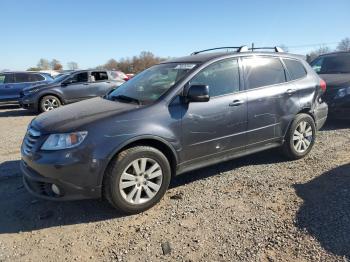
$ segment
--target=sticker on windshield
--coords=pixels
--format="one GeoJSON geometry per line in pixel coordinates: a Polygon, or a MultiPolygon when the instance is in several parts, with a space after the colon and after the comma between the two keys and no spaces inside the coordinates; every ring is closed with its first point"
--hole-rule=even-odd
{"type": "Polygon", "coordinates": [[[195,67],[196,64],[179,64],[173,69],[185,69],[189,70],[187,69],[193,69],[191,68],[195,67]]]}

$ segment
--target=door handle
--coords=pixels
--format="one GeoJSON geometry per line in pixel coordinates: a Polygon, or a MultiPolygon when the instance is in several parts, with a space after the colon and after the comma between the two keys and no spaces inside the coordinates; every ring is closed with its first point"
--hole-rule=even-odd
{"type": "Polygon", "coordinates": [[[297,91],[294,89],[288,89],[286,92],[286,94],[291,95],[295,93],[297,91]]]}
{"type": "Polygon", "coordinates": [[[228,105],[231,106],[239,106],[243,104],[245,102],[241,100],[235,100],[233,101],[228,105]]]}

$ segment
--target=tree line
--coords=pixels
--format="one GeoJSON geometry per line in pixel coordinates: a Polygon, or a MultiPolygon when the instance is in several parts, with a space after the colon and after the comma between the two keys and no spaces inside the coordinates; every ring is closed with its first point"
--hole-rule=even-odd
{"type": "MultiPolygon", "coordinates": [[[[142,51],[139,55],[128,58],[123,58],[118,61],[112,58],[108,60],[105,64],[98,66],[92,69],[119,70],[126,73],[137,73],[158,63],[167,59],[168,58],[160,57],[155,55],[151,52],[147,51],[142,51]]],[[[56,59],[49,60],[41,58],[38,63],[36,67],[27,68],[31,71],[48,70],[52,70],[61,71],[63,68],[62,64],[56,59]]],[[[310,62],[318,56],[322,54],[328,53],[333,50],[327,46],[321,46],[317,49],[313,50],[306,55],[307,62],[310,62]]],[[[350,38],[348,37],[341,40],[338,44],[335,51],[350,51],[350,38]]],[[[67,69],[71,70],[75,70],[79,68],[76,62],[72,61],[72,62],[67,63],[67,69]]],[[[279,45],[285,52],[289,51],[287,46],[283,45],[279,45]]]]}

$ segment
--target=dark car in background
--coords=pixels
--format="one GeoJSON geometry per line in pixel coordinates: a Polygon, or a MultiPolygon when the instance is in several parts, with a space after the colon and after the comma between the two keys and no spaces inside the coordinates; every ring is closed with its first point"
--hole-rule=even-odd
{"type": "Polygon", "coordinates": [[[43,84],[51,82],[54,79],[50,75],[46,73],[36,72],[2,72],[0,75],[0,102],[15,102],[15,103],[19,102],[20,97],[20,93],[23,89],[31,86],[37,84],[43,84]]]}
{"type": "Polygon", "coordinates": [[[112,71],[100,70],[79,70],[62,74],[54,79],[52,82],[45,84],[31,86],[30,88],[26,88],[22,90],[20,103],[23,108],[38,112],[45,112],[59,107],[63,105],[99,96],[104,96],[126,81],[120,79],[118,74],[116,74],[112,71]]]}
{"type": "Polygon", "coordinates": [[[320,77],[326,81],[327,85],[327,89],[323,97],[323,98],[327,103],[329,107],[329,112],[330,118],[341,119],[350,119],[350,52],[336,52],[322,55],[315,59],[311,64],[312,68],[318,73],[320,77]]]}
{"type": "Polygon", "coordinates": [[[140,73],[103,98],[99,97],[70,105],[37,116],[30,124],[21,149],[22,158],[21,165],[25,185],[29,192],[39,197],[54,200],[66,200],[104,197],[116,208],[124,212],[133,213],[148,209],[159,201],[165,193],[172,177],[188,171],[279,146],[289,159],[298,159],[307,155],[314,145],[317,131],[325,123],[327,116],[327,104],[320,99],[326,87],[324,83],[305,61],[291,54],[276,52],[251,52],[244,46],[233,52],[219,52],[211,53],[197,52],[192,55],[163,62],[140,73]]]}

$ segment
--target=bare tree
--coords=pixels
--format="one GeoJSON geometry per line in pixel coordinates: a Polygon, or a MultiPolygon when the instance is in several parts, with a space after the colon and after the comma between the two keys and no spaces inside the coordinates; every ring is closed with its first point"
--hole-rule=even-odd
{"type": "Polygon", "coordinates": [[[117,70],[118,68],[118,63],[115,59],[111,59],[106,62],[108,63],[105,63],[103,67],[105,68],[103,69],[112,70],[117,70]]]}
{"type": "Polygon", "coordinates": [[[313,51],[306,55],[306,60],[309,62],[313,61],[316,58],[320,55],[325,54],[331,52],[331,49],[329,47],[325,46],[322,46],[318,49],[313,51]]]}
{"type": "Polygon", "coordinates": [[[46,70],[50,69],[50,64],[48,60],[43,58],[41,58],[38,63],[37,66],[39,68],[42,70],[46,70]]]}
{"type": "Polygon", "coordinates": [[[77,63],[73,61],[67,63],[67,68],[70,70],[75,70],[79,68],[77,63]]]}
{"type": "Polygon", "coordinates": [[[350,38],[348,37],[343,39],[339,42],[339,43],[337,47],[337,50],[340,51],[350,51],[350,38]]]}
{"type": "Polygon", "coordinates": [[[52,59],[52,61],[50,63],[51,69],[54,70],[58,71],[62,70],[63,67],[61,63],[56,59],[52,59]]]}

